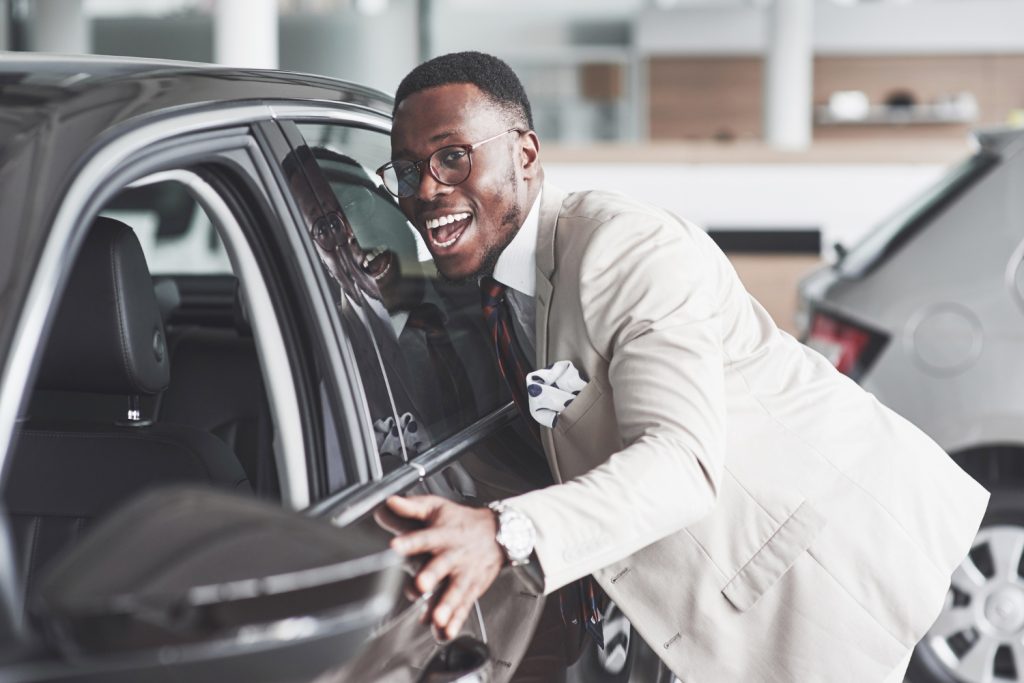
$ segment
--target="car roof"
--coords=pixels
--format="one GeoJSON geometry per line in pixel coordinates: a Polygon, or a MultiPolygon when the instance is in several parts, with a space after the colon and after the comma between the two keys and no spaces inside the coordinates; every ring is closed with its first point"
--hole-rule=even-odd
{"type": "Polygon", "coordinates": [[[245,69],[179,61],[84,55],[62,55],[0,52],[0,160],[7,156],[5,147],[15,142],[22,143],[53,128],[55,124],[74,127],[75,141],[92,142],[107,130],[130,119],[161,112],[191,107],[270,100],[306,100],[340,103],[373,110],[386,115],[390,114],[393,99],[386,93],[356,84],[326,77],[272,70],[245,69]]]}
{"type": "Polygon", "coordinates": [[[996,127],[994,128],[981,129],[974,131],[974,135],[981,148],[1005,157],[1014,154],[1024,146],[1024,128],[996,127]]]}
{"type": "MultiPolygon", "coordinates": [[[[33,106],[41,109],[53,104],[91,91],[115,88],[118,83],[152,77],[174,80],[200,77],[261,84],[272,89],[271,97],[287,97],[289,88],[312,87],[335,93],[332,99],[369,98],[382,107],[390,108],[392,97],[384,92],[338,79],[286,71],[236,68],[197,62],[96,55],[67,55],[35,53],[0,52],[0,106],[33,106]],[[24,99],[26,92],[33,95],[31,103],[24,99]]],[[[290,93],[294,97],[306,97],[305,93],[290,93]]],[[[252,95],[261,95],[254,84],[252,95]]]]}

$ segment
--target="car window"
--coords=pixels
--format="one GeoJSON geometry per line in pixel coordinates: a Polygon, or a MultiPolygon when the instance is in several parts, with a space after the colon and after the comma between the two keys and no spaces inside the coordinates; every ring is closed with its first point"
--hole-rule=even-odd
{"type": "Polygon", "coordinates": [[[380,132],[334,124],[299,124],[299,128],[352,231],[352,249],[378,321],[384,322],[373,327],[398,413],[398,433],[403,436],[410,457],[465,427],[509,400],[506,388],[492,359],[476,287],[450,283],[440,277],[425,244],[372,171],[390,157],[389,137],[380,132]]]}
{"type": "Polygon", "coordinates": [[[173,181],[165,181],[124,190],[103,209],[102,215],[123,221],[132,225],[142,247],[152,274],[231,274],[231,266],[222,242],[210,219],[183,185],[173,181]]]}
{"type": "Polygon", "coordinates": [[[876,267],[902,244],[928,223],[937,212],[941,211],[977,181],[981,179],[997,161],[990,152],[979,152],[949,170],[941,179],[873,229],[843,255],[837,266],[844,274],[857,277],[876,267]]]}
{"type": "MultiPolygon", "coordinates": [[[[139,397],[141,418],[157,423],[174,423],[207,432],[231,448],[257,496],[273,499],[281,498],[274,453],[274,433],[266,389],[253,332],[240,289],[239,274],[235,273],[213,221],[184,183],[177,180],[143,181],[116,193],[99,212],[99,217],[111,219],[127,227],[140,244],[150,274],[163,328],[170,369],[169,383],[159,394],[139,397]]],[[[125,396],[96,392],[47,390],[34,392],[30,413],[36,418],[60,418],[113,422],[125,417],[125,396]]]]}
{"type": "Polygon", "coordinates": [[[169,180],[120,191],[89,223],[82,246],[69,273],[69,283],[56,305],[51,332],[40,343],[43,351],[39,370],[15,438],[3,495],[26,595],[31,595],[44,569],[64,550],[75,544],[100,518],[143,490],[179,484],[210,486],[233,493],[278,501],[282,499],[275,449],[280,421],[269,400],[265,353],[242,309],[238,275],[229,270],[224,275],[150,277],[147,255],[139,248],[146,242],[146,219],[161,215],[163,197],[176,196],[192,224],[213,224],[183,182],[169,180]]]}

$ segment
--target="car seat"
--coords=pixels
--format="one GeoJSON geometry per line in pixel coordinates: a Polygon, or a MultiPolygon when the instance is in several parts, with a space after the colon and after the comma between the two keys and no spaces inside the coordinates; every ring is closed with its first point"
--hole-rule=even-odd
{"type": "Polygon", "coordinates": [[[111,218],[98,218],[92,225],[72,271],[46,343],[36,382],[36,390],[70,394],[101,394],[124,397],[124,420],[84,419],[79,415],[63,418],[48,411],[45,418],[24,417],[18,428],[3,498],[12,525],[24,587],[29,592],[38,573],[58,551],[72,543],[93,520],[144,489],[174,483],[207,484],[248,494],[250,487],[244,471],[230,448],[214,436],[195,427],[144,420],[138,409],[138,398],[156,395],[168,387],[170,362],[153,284],[139,243],[131,227],[111,218]]]}

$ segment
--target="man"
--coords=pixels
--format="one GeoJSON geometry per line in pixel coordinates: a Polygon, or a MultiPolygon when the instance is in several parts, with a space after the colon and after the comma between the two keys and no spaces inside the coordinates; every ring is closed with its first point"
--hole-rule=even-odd
{"type": "Polygon", "coordinates": [[[485,591],[509,556],[540,570],[545,594],[591,574],[669,667],[684,681],[901,681],[912,649],[940,611],[952,572],[969,549],[986,505],[988,493],[961,471],[934,442],[836,371],[824,358],[782,333],[744,289],[727,260],[702,230],[661,210],[608,192],[565,193],[545,183],[528,102],[516,76],[503,62],[475,52],[436,58],[412,71],[397,89],[391,160],[380,171],[409,220],[420,230],[443,276],[454,280],[483,281],[507,309],[515,340],[534,351],[532,370],[568,359],[589,383],[560,415],[553,429],[539,426],[539,435],[557,484],[503,501],[502,515],[429,497],[393,498],[387,503],[394,513],[426,522],[425,529],[395,537],[393,546],[402,553],[433,555],[417,576],[417,587],[428,592],[449,581],[431,616],[450,638],[458,632],[475,598],[485,591]]]}

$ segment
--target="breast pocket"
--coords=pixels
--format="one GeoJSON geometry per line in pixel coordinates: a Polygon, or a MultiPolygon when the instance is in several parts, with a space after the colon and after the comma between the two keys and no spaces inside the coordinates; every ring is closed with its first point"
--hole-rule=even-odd
{"type": "Polygon", "coordinates": [[[553,429],[556,433],[566,434],[573,429],[603,395],[604,391],[600,380],[595,378],[588,383],[564,410],[560,413],[553,429]]]}

